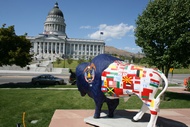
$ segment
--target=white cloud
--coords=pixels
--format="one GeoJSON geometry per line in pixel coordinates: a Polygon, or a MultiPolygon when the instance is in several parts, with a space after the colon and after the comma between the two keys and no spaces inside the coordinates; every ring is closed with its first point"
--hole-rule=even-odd
{"type": "Polygon", "coordinates": [[[120,39],[125,36],[128,32],[134,31],[135,27],[131,25],[129,26],[128,24],[120,23],[121,24],[113,25],[111,26],[110,24],[110,26],[106,24],[102,24],[98,26],[99,30],[93,33],[88,35],[90,38],[95,39],[100,39],[100,38],[105,40],[110,39],[120,39]],[[103,32],[103,35],[100,34],[100,32],[103,32]]]}
{"type": "Polygon", "coordinates": [[[80,29],[91,29],[92,27],[88,25],[86,26],[81,26],[80,29]]]}

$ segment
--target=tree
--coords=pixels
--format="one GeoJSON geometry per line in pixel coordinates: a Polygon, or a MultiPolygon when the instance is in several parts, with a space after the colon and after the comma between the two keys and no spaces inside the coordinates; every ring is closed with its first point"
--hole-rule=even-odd
{"type": "Polygon", "coordinates": [[[82,58],[79,58],[78,63],[79,64],[83,63],[84,61],[85,63],[85,56],[82,56],[82,58]]]}
{"type": "Polygon", "coordinates": [[[67,60],[67,63],[70,65],[73,61],[73,60],[70,56],[67,60]]]}
{"type": "Polygon", "coordinates": [[[141,15],[139,15],[136,21],[136,28],[135,32],[136,40],[136,44],[142,48],[142,52],[146,55],[146,62],[151,65],[157,66],[160,69],[165,73],[166,77],[168,77],[168,73],[170,68],[176,65],[180,64],[185,67],[189,66],[190,60],[190,12],[190,0],[155,0],[149,2],[146,8],[141,15]]]}
{"type": "Polygon", "coordinates": [[[59,65],[61,63],[61,59],[60,58],[56,58],[56,63],[59,65]]]}
{"type": "Polygon", "coordinates": [[[30,61],[31,63],[32,57],[31,59],[32,55],[30,53],[31,44],[29,40],[26,39],[26,36],[22,35],[23,36],[17,36],[15,33],[14,26],[10,26],[6,28],[5,27],[6,23],[5,25],[4,23],[0,29],[0,62],[0,66],[5,65],[12,65],[14,64],[21,67],[24,67],[29,64],[30,61]]]}

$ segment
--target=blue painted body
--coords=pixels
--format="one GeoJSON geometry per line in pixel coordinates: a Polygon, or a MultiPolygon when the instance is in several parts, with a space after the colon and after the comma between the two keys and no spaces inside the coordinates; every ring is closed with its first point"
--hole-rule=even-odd
{"type": "Polygon", "coordinates": [[[114,113],[114,111],[117,107],[119,103],[119,99],[110,99],[106,98],[106,97],[101,90],[102,81],[101,80],[101,75],[104,70],[112,63],[116,60],[121,60],[117,58],[110,55],[104,54],[102,54],[97,56],[90,62],[83,63],[78,65],[76,69],[77,87],[81,94],[81,96],[85,96],[87,93],[94,101],[96,106],[94,116],[94,118],[99,118],[100,116],[102,106],[104,102],[106,102],[108,106],[108,117],[113,117],[114,113]],[[87,66],[91,66],[89,65],[93,63],[94,64],[96,68],[95,72],[95,76],[92,82],[90,83],[89,83],[85,80],[84,71],[87,66]]]}

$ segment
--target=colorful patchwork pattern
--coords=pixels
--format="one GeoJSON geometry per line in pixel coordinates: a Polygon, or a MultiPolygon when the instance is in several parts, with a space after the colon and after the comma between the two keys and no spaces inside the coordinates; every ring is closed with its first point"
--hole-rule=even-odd
{"type": "Polygon", "coordinates": [[[115,61],[106,68],[102,73],[101,80],[102,78],[102,86],[101,88],[103,93],[108,97],[120,97],[127,96],[134,93],[139,96],[142,100],[142,101],[146,103],[147,106],[154,106],[154,95],[158,89],[161,78],[160,75],[161,72],[153,69],[142,67],[131,64],[126,63],[122,61],[115,61]]]}

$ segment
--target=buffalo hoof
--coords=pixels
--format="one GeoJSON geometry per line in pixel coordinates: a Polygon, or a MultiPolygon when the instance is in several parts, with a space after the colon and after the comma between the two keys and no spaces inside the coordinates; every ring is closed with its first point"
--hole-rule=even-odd
{"type": "Polygon", "coordinates": [[[94,116],[93,118],[97,119],[101,117],[99,116],[94,116]]]}
{"type": "Polygon", "coordinates": [[[108,116],[109,118],[113,118],[115,116],[113,114],[109,114],[108,116]]]}
{"type": "Polygon", "coordinates": [[[138,122],[140,120],[137,120],[131,119],[132,122],[138,122]]]}

